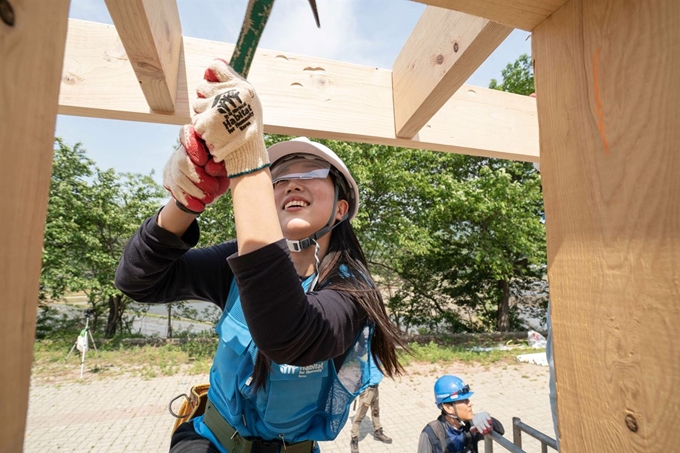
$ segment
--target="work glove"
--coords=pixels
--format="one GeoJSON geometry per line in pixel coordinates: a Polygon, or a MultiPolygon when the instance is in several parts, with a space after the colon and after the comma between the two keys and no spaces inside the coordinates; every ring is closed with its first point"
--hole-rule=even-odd
{"type": "Polygon", "coordinates": [[[474,415],[471,424],[472,424],[471,431],[474,429],[481,434],[484,435],[488,434],[492,429],[492,421],[490,415],[486,412],[479,412],[474,415]]]}
{"type": "Polygon", "coordinates": [[[197,215],[204,211],[206,206],[213,202],[228,190],[229,182],[224,165],[216,163],[208,153],[202,141],[195,132],[192,125],[184,125],[180,131],[180,144],[166,164],[163,174],[163,183],[165,187],[176,201],[179,208],[186,212],[197,215]]]}
{"type": "Polygon", "coordinates": [[[262,123],[262,109],[260,101],[252,85],[240,76],[223,59],[215,59],[205,71],[204,79],[197,87],[198,99],[192,104],[195,114],[192,120],[196,133],[202,138],[216,163],[224,162],[230,178],[250,173],[269,166],[269,160],[263,136],[262,123]]]}

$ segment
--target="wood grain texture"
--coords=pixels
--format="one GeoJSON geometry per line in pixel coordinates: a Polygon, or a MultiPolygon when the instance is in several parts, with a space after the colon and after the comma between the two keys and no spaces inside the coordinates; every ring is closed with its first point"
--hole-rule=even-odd
{"type": "Polygon", "coordinates": [[[182,34],[178,8],[175,0],[104,0],[126,51],[127,57],[137,77],[139,85],[151,109],[166,112],[174,112],[182,34]]]}
{"type": "MultiPolygon", "coordinates": [[[[493,90],[464,85],[412,139],[400,139],[395,136],[392,79],[392,71],[273,51],[258,48],[249,77],[262,100],[266,132],[370,143],[380,143],[398,146],[531,161],[538,161],[538,129],[534,99],[493,90]]],[[[60,114],[173,124],[184,124],[190,121],[190,99],[195,97],[195,88],[212,58],[230,56],[234,45],[184,37],[180,59],[176,108],[173,114],[151,111],[142,95],[119,38],[113,26],[70,19],[60,97],[60,114]]]]}
{"type": "Polygon", "coordinates": [[[2,360],[0,373],[0,452],[22,452],[28,404],[30,374],[34,341],[43,236],[49,190],[60,75],[63,62],[69,0],[13,0],[11,4],[15,15],[14,27],[0,23],[0,159],[3,163],[0,167],[0,211],[3,215],[3,221],[0,225],[0,235],[3,239],[0,249],[0,286],[2,290],[0,325],[0,356],[2,360]]]}
{"type": "Polygon", "coordinates": [[[567,0],[413,0],[420,3],[454,10],[485,18],[511,27],[530,31],[557,10],[567,0]]]}
{"type": "Polygon", "coordinates": [[[533,31],[533,49],[540,129],[541,160],[546,216],[549,271],[561,452],[676,452],[680,443],[680,345],[680,155],[677,148],[680,141],[680,2],[657,0],[572,0],[533,31]]]}
{"type": "Polygon", "coordinates": [[[403,138],[411,138],[427,123],[511,32],[512,28],[481,18],[450,10],[428,6],[413,31],[396,60],[393,69],[394,102],[396,135],[403,138]]]}

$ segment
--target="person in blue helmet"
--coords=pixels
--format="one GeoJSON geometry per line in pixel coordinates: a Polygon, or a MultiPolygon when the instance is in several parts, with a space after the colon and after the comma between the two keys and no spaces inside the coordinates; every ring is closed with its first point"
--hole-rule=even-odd
{"type": "Polygon", "coordinates": [[[486,412],[474,413],[470,399],[474,393],[460,378],[452,375],[444,375],[437,380],[434,387],[435,402],[441,413],[437,419],[427,424],[421,433],[417,453],[478,453],[478,442],[493,429],[500,434],[504,434],[504,429],[501,423],[486,412]]]}
{"type": "Polygon", "coordinates": [[[391,377],[403,371],[396,354],[396,345],[404,345],[398,330],[390,321],[350,222],[356,216],[359,204],[358,186],[342,160],[330,148],[302,137],[264,147],[261,104],[252,86],[221,60],[214,60],[198,86],[192,123],[181,128],[179,145],[165,166],[163,181],[173,198],[156,214],[145,221],[126,246],[116,274],[116,285],[136,302],[163,303],[193,299],[214,303],[224,311],[216,327],[219,340],[212,367],[204,412],[178,426],[171,437],[171,453],[309,453],[319,451],[318,441],[334,440],[346,423],[352,402],[371,382],[371,362],[379,361],[382,373],[391,377]],[[230,186],[237,239],[199,249],[199,214],[227,190],[230,186]]]}

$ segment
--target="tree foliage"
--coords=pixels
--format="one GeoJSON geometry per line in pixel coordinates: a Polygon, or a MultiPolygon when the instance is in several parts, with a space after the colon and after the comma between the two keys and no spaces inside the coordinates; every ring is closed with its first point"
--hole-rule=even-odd
{"type": "Polygon", "coordinates": [[[502,71],[502,81],[500,85],[496,79],[492,79],[490,83],[489,88],[521,95],[529,95],[535,92],[534,86],[533,67],[531,57],[526,54],[522,54],[514,63],[510,63],[502,71]]]}
{"type": "Polygon", "coordinates": [[[114,285],[115,272],[125,244],[144,219],[158,209],[159,203],[165,195],[161,187],[153,181],[152,177],[133,174],[117,174],[111,169],[103,171],[96,167],[80,144],[70,147],[57,137],[55,141],[53,166],[44,243],[41,277],[41,293],[42,297],[59,298],[66,292],[84,292],[95,311],[95,325],[102,314],[107,313],[105,332],[110,337],[123,327],[125,309],[130,301],[114,285]]]}

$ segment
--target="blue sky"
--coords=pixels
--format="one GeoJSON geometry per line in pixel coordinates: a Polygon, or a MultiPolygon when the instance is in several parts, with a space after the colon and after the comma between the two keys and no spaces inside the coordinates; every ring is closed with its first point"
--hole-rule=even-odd
{"type": "MultiPolygon", "coordinates": [[[[393,63],[425,8],[422,4],[406,0],[316,0],[322,29],[317,29],[307,0],[276,0],[268,23],[259,45],[264,48],[376,67],[391,69],[393,63]]],[[[179,126],[67,116],[58,115],[55,135],[62,138],[69,144],[82,143],[88,155],[102,169],[114,168],[118,172],[127,172],[147,174],[154,170],[154,179],[161,183],[161,171],[176,142],[179,126]]],[[[248,0],[177,0],[183,36],[233,43],[237,40],[248,0]]],[[[492,78],[500,79],[502,69],[523,53],[531,54],[529,32],[515,30],[470,78],[467,83],[487,87],[492,78]]],[[[71,18],[107,23],[112,23],[103,0],[71,0],[71,18]]]]}

